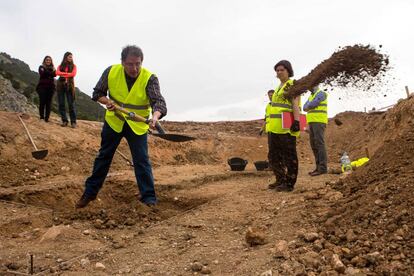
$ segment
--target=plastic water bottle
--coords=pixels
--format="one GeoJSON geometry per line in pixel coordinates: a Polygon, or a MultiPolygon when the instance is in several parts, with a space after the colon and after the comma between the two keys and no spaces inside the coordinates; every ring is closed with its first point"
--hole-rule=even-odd
{"type": "Polygon", "coordinates": [[[340,157],[341,165],[342,172],[349,171],[353,170],[352,169],[351,162],[349,157],[347,153],[348,152],[344,152],[341,158],[340,157]]]}

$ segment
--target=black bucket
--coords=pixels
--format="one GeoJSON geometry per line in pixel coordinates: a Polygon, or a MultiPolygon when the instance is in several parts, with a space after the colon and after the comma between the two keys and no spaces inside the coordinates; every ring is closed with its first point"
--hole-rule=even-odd
{"type": "Polygon", "coordinates": [[[231,168],[232,171],[243,171],[245,168],[248,162],[248,161],[238,157],[235,157],[228,159],[228,163],[231,168]]]}
{"type": "Polygon", "coordinates": [[[266,161],[258,161],[254,162],[254,164],[256,168],[257,171],[262,171],[268,168],[269,168],[269,163],[266,159],[266,161]]]}

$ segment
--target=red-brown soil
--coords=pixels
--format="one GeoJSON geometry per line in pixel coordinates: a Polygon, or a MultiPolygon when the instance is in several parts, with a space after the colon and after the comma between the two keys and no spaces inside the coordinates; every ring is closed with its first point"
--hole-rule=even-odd
{"type": "MultiPolygon", "coordinates": [[[[336,275],[342,273],[366,275],[410,275],[414,273],[413,204],[414,97],[401,102],[388,112],[381,114],[346,112],[335,117],[343,123],[339,126],[333,118],[329,122],[326,135],[330,168],[338,168],[340,154],[346,150],[352,159],[363,157],[367,146],[372,158],[367,164],[349,175],[328,174],[312,178],[306,173],[314,168],[307,134],[303,133],[297,144],[300,162],[299,180],[293,193],[277,193],[266,188],[273,179],[271,171],[256,172],[252,162],[267,159],[267,139],[257,135],[261,121],[204,123],[188,122],[163,122],[166,131],[189,134],[199,139],[182,144],[165,141],[151,136],[149,142],[150,152],[160,203],[157,208],[150,208],[137,202],[138,193],[132,169],[120,155],[116,154],[108,178],[97,200],[83,210],[75,210],[74,204],[81,194],[85,178],[90,174],[94,158],[99,147],[101,123],[80,121],[77,129],[61,128],[56,118],[47,124],[33,116],[25,120],[39,148],[48,148],[49,154],[45,160],[36,160],[31,157],[32,148],[15,113],[0,112],[0,274],[16,272],[27,273],[29,252],[34,254],[34,273],[73,275],[189,275],[204,273],[214,275],[258,275],[269,270],[281,275],[336,275]],[[234,155],[250,161],[244,172],[230,172],[226,160],[234,155]],[[264,237],[264,243],[252,247],[244,241],[248,228],[257,229],[264,237]],[[102,263],[106,268],[95,267],[97,262],[102,263]]],[[[127,143],[121,142],[120,151],[130,157],[127,143]]]]}

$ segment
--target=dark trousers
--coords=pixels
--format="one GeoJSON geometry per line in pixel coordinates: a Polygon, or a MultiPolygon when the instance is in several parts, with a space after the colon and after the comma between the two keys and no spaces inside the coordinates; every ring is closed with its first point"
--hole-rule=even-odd
{"type": "Polygon", "coordinates": [[[309,123],[310,142],[311,146],[315,159],[316,166],[316,170],[319,172],[326,173],[327,171],[327,156],[324,135],[326,127],[326,124],[322,123],[309,123]]]}
{"type": "Polygon", "coordinates": [[[73,89],[71,85],[61,81],[57,81],[57,91],[58,107],[62,122],[68,122],[65,105],[65,97],[68,103],[69,113],[71,123],[76,123],[76,109],[74,101],[74,96],[72,91],[73,89]]]}
{"type": "Polygon", "coordinates": [[[289,134],[279,134],[269,133],[269,152],[268,157],[270,165],[276,177],[277,184],[284,184],[293,187],[296,183],[298,171],[298,160],[296,148],[296,137],[289,134]]]}
{"type": "Polygon", "coordinates": [[[54,93],[54,87],[50,87],[52,88],[38,88],[39,102],[39,113],[40,119],[44,119],[46,121],[50,120],[49,119],[50,114],[51,110],[51,104],[54,93]]]}
{"type": "Polygon", "coordinates": [[[147,134],[141,135],[136,135],[125,121],[122,132],[120,133],[115,132],[105,121],[101,134],[101,147],[95,160],[92,175],[85,181],[85,190],[84,195],[88,197],[96,197],[103,184],[109,170],[113,157],[122,138],[125,137],[129,145],[132,155],[136,179],[140,193],[142,202],[147,203],[155,203],[156,199],[152,169],[149,159],[148,153],[147,134]]]}

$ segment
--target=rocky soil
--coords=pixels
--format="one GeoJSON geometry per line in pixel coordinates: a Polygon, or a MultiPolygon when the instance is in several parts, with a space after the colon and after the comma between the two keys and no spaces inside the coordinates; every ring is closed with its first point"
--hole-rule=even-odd
{"type": "MultiPolygon", "coordinates": [[[[75,210],[74,204],[82,192],[84,180],[91,172],[93,160],[99,147],[101,122],[80,121],[78,129],[62,128],[54,116],[49,124],[39,120],[33,115],[25,120],[39,148],[48,148],[49,154],[45,160],[36,160],[31,157],[32,148],[15,113],[0,111],[0,274],[28,273],[28,257],[34,255],[34,274],[87,275],[362,275],[412,275],[414,271],[413,205],[414,97],[402,101],[385,113],[372,114],[347,112],[330,119],[326,133],[330,168],[337,170],[341,153],[345,150],[355,159],[365,156],[365,148],[369,149],[371,159],[366,165],[347,175],[327,174],[315,177],[307,176],[314,166],[307,133],[303,133],[298,142],[300,165],[299,178],[294,191],[290,193],[277,193],[267,189],[267,184],[274,181],[271,171],[256,171],[252,162],[266,159],[267,139],[257,135],[261,121],[204,123],[188,122],[163,122],[167,131],[192,135],[199,139],[186,143],[176,144],[151,136],[149,141],[150,151],[160,203],[155,209],[138,203],[138,191],[132,169],[120,155],[116,153],[110,172],[98,199],[82,210],[75,210]],[[246,158],[249,162],[244,172],[231,172],[227,164],[227,159],[234,156],[246,158]]],[[[130,158],[128,146],[122,141],[119,150],[130,158]]]]}

